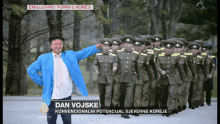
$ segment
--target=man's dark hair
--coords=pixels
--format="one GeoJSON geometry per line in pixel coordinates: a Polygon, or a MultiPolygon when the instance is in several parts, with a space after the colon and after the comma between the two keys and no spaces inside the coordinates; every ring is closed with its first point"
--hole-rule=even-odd
{"type": "Polygon", "coordinates": [[[53,40],[60,39],[58,40],[64,41],[64,38],[59,36],[51,36],[49,39],[50,44],[51,44],[53,40]]]}

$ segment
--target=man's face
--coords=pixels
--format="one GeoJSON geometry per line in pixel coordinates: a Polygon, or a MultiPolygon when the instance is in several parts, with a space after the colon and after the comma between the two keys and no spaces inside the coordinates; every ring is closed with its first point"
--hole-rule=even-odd
{"type": "Polygon", "coordinates": [[[134,45],[134,50],[136,51],[140,51],[141,49],[141,45],[137,46],[134,45]]]}
{"type": "Polygon", "coordinates": [[[58,39],[52,41],[50,46],[54,53],[58,54],[62,52],[63,46],[63,41],[62,41],[58,39]]]}
{"type": "Polygon", "coordinates": [[[124,46],[126,50],[128,50],[132,49],[133,45],[132,43],[124,43],[124,46]]]}
{"type": "Polygon", "coordinates": [[[204,51],[203,49],[203,52],[209,54],[210,52],[210,50],[209,49],[205,49],[204,51]]]}
{"type": "Polygon", "coordinates": [[[203,47],[199,47],[199,50],[197,51],[201,52],[202,48],[203,47]]]}
{"type": "Polygon", "coordinates": [[[154,42],[154,47],[159,48],[160,46],[160,42],[154,42]]]}
{"type": "Polygon", "coordinates": [[[141,51],[143,51],[149,49],[150,49],[151,45],[142,45],[141,47],[141,51]]]}
{"type": "Polygon", "coordinates": [[[114,52],[118,50],[119,50],[119,46],[117,45],[112,45],[111,48],[114,52]]]}
{"type": "Polygon", "coordinates": [[[181,49],[182,48],[174,48],[174,52],[176,53],[180,53],[181,49]]]}
{"type": "Polygon", "coordinates": [[[104,53],[109,53],[110,47],[108,45],[104,45],[103,52],[104,53]]]}
{"type": "Polygon", "coordinates": [[[195,55],[196,54],[198,53],[198,49],[191,49],[191,53],[195,55]]]}
{"type": "Polygon", "coordinates": [[[172,54],[172,53],[174,49],[175,48],[166,48],[164,50],[166,55],[167,54],[172,54]]]}
{"type": "Polygon", "coordinates": [[[184,47],[184,52],[187,52],[187,47],[184,47]]]}
{"type": "Polygon", "coordinates": [[[154,42],[150,42],[151,44],[149,48],[152,49],[153,49],[154,45],[154,42]]]}
{"type": "Polygon", "coordinates": [[[210,50],[208,50],[204,52],[208,53],[206,54],[210,54],[210,50]]]}

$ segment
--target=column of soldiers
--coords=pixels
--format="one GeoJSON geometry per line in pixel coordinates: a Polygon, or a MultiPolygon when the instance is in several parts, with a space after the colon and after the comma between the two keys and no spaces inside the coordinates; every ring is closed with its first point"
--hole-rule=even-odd
{"type": "MultiPolygon", "coordinates": [[[[211,106],[211,92],[213,89],[213,76],[215,69],[214,60],[215,56],[210,56],[210,51],[212,47],[205,45],[203,41],[199,40],[192,42],[188,42],[183,38],[176,38],[163,40],[162,36],[158,34],[152,35],[141,35],[137,37],[132,35],[123,35],[125,36],[115,35],[111,38],[104,38],[100,39],[101,43],[106,46],[101,53],[97,53],[93,64],[95,73],[98,74],[97,80],[100,98],[101,108],[119,108],[123,109],[136,108],[168,108],[168,113],[161,115],[169,117],[172,114],[176,114],[186,109],[188,104],[190,109],[194,109],[200,106],[204,106],[204,90],[206,91],[206,101],[207,105],[211,106]],[[206,88],[204,89],[204,84],[206,88]]],[[[121,114],[121,117],[130,118],[129,114],[121,114]]],[[[135,116],[139,116],[139,114],[132,114],[135,116]]]]}

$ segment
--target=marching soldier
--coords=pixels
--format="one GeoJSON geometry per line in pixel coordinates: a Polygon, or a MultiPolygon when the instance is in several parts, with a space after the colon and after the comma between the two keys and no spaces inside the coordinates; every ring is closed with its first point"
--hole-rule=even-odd
{"type": "MultiPolygon", "coordinates": [[[[139,53],[139,62],[141,77],[142,82],[136,82],[134,96],[134,107],[149,107],[149,88],[152,77],[149,66],[150,66],[149,63],[147,51],[147,47],[146,46],[150,45],[150,41],[149,43],[143,36],[142,38],[138,38],[134,39],[137,41],[133,44],[137,44],[136,42],[142,43],[140,52],[139,53]]],[[[135,116],[139,116],[139,114],[134,114],[135,116]]]]}
{"type": "Polygon", "coordinates": [[[150,89],[149,93],[150,101],[149,106],[150,104],[150,108],[155,108],[156,106],[155,100],[156,96],[156,90],[157,92],[156,87],[158,85],[156,85],[158,77],[158,73],[156,67],[156,63],[154,55],[154,53],[153,46],[155,41],[156,43],[156,41],[155,37],[154,37],[150,35],[142,35],[138,37],[145,38],[149,43],[150,41],[151,45],[148,45],[146,46],[147,50],[149,65],[151,66],[149,66],[150,68],[150,72],[152,77],[153,78],[149,77],[150,85],[150,89]],[[151,82],[150,80],[151,78],[151,82]]]}
{"type": "MultiPolygon", "coordinates": [[[[118,99],[116,99],[118,95],[117,90],[118,81],[117,80],[118,76],[117,71],[114,73],[113,80],[113,90],[112,94],[113,92],[112,102],[112,106],[115,107],[119,107],[117,106],[116,106],[118,102],[116,100],[118,99]]],[[[121,39],[115,36],[112,38],[111,37],[112,42],[111,51],[112,54],[116,54],[117,56],[117,51],[121,48],[118,46],[120,46],[122,42],[121,39]]]]}
{"type": "Polygon", "coordinates": [[[197,97],[198,97],[197,93],[198,88],[198,84],[200,69],[202,66],[202,57],[198,55],[199,49],[198,51],[199,47],[199,44],[196,42],[192,42],[188,44],[188,47],[193,55],[189,56],[188,61],[188,65],[189,63],[190,68],[193,68],[191,69],[195,71],[192,71],[193,78],[190,86],[189,93],[189,101],[188,99],[189,104],[189,108],[194,109],[197,105],[197,97]]]}
{"type": "Polygon", "coordinates": [[[109,53],[109,50],[112,43],[112,40],[108,38],[103,38],[99,41],[105,46],[103,49],[102,53],[97,53],[93,64],[94,70],[96,75],[97,73],[98,75],[97,80],[99,92],[100,100],[101,107],[102,109],[106,107],[107,108],[111,107],[112,93],[113,76],[113,72],[117,70],[117,58],[115,58],[115,54],[109,53]]]}
{"type": "Polygon", "coordinates": [[[168,109],[168,113],[162,115],[166,115],[168,118],[170,114],[171,115],[174,108],[175,102],[175,84],[177,79],[176,76],[177,72],[179,70],[180,75],[182,80],[186,83],[187,79],[182,67],[178,56],[174,54],[172,54],[173,51],[174,41],[168,40],[164,40],[163,42],[165,46],[165,54],[159,54],[157,60],[157,69],[161,75],[159,79],[161,86],[160,85],[161,99],[162,107],[167,107],[168,109]],[[178,69],[177,71],[176,66],[178,69]]]}
{"type": "Polygon", "coordinates": [[[208,74],[208,78],[204,83],[204,91],[206,91],[206,102],[208,106],[211,106],[211,100],[212,90],[214,90],[213,77],[214,73],[216,69],[214,60],[215,56],[211,56],[210,53],[211,48],[212,50],[212,46],[210,45],[203,45],[202,51],[207,53],[208,55],[208,63],[207,61],[208,65],[206,67],[208,74]]]}
{"type": "Polygon", "coordinates": [[[200,69],[199,77],[198,88],[198,98],[196,107],[199,106],[204,106],[204,90],[203,85],[204,87],[204,82],[207,78],[207,73],[205,69],[208,65],[207,61],[208,57],[207,53],[203,53],[202,51],[202,47],[204,43],[204,41],[200,40],[196,40],[194,41],[200,44],[199,51],[198,55],[202,56],[202,65],[200,69]]]}
{"type": "MultiPolygon", "coordinates": [[[[182,111],[185,107],[184,108],[185,102],[184,103],[185,99],[185,92],[186,82],[182,81],[180,77],[180,74],[177,70],[177,76],[176,76],[178,80],[177,79],[176,86],[177,86],[176,89],[177,96],[176,97],[176,103],[175,101],[176,105],[175,108],[178,109],[178,112],[182,111]]],[[[175,54],[179,56],[180,58],[180,63],[183,67],[184,71],[186,75],[186,77],[188,77],[187,72],[188,72],[187,68],[188,64],[187,62],[187,58],[184,54],[183,52],[184,48],[184,42],[181,41],[176,39],[175,41],[174,50],[175,54]]]]}
{"type": "MultiPolygon", "coordinates": [[[[158,55],[161,53],[160,49],[160,45],[162,40],[162,36],[160,34],[156,34],[152,36],[156,37],[155,38],[156,42],[154,42],[154,58],[155,56],[154,60],[156,63],[158,55]]],[[[160,101],[162,100],[160,100],[161,96],[160,85],[161,82],[157,82],[161,80],[157,80],[156,85],[156,90],[157,88],[155,100],[156,102],[156,107],[159,107],[161,103],[160,101]]],[[[158,78],[160,78],[159,76],[158,78]]]]}
{"type": "Polygon", "coordinates": [[[187,39],[181,38],[175,38],[177,39],[183,42],[184,42],[184,48],[183,52],[187,59],[187,66],[188,64],[187,68],[187,72],[186,73],[188,80],[185,87],[185,96],[183,109],[185,110],[187,103],[188,102],[190,107],[191,106],[193,106],[189,104],[192,103],[187,101],[191,100],[189,98],[189,91],[191,84],[192,81],[194,77],[193,76],[192,72],[194,72],[194,75],[196,73],[190,65],[189,62],[189,56],[192,56],[193,54],[189,52],[188,51],[188,45],[189,43],[185,40],[187,39]]]}
{"type": "MultiPolygon", "coordinates": [[[[138,61],[139,55],[139,53],[135,51],[132,50],[132,44],[135,40],[133,36],[129,35],[124,35],[122,40],[124,43],[125,49],[117,52],[118,56],[118,78],[118,92],[120,97],[117,99],[120,99],[120,107],[125,108],[130,108],[132,107],[133,99],[134,88],[135,84],[137,81],[141,81],[139,65],[138,61]]],[[[121,117],[127,118],[131,118],[129,116],[129,114],[122,114],[121,117]]]]}
{"type": "Polygon", "coordinates": [[[184,110],[186,109],[187,101],[188,103],[189,90],[191,82],[193,77],[192,76],[192,71],[195,71],[191,69],[193,68],[190,68],[189,64],[188,63],[188,59],[190,55],[191,57],[192,53],[188,53],[188,43],[185,38],[175,38],[178,40],[182,41],[184,44],[183,48],[183,52],[181,52],[181,55],[185,55],[187,60],[186,63],[186,65],[185,65],[187,69],[186,68],[186,73],[185,71],[188,80],[185,85],[185,88],[183,92],[184,93],[183,96],[185,93],[185,98],[183,98],[183,105],[182,109],[184,110]]]}

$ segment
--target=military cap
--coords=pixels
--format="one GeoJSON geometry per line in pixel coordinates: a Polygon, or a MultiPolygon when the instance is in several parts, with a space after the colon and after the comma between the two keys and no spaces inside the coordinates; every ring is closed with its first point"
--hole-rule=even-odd
{"type": "Polygon", "coordinates": [[[132,43],[132,45],[135,41],[135,37],[131,35],[124,35],[122,39],[123,42],[126,43],[132,43]]]}
{"type": "Polygon", "coordinates": [[[112,37],[117,37],[121,39],[122,41],[123,37],[124,36],[118,35],[112,35],[112,37]]]}
{"type": "Polygon", "coordinates": [[[188,44],[187,40],[184,38],[174,38],[177,39],[183,42],[186,47],[188,44]]]}
{"type": "Polygon", "coordinates": [[[64,41],[64,38],[59,36],[51,36],[49,39],[50,44],[53,40],[54,40],[58,39],[62,41],[64,41]]]}
{"type": "Polygon", "coordinates": [[[164,40],[162,41],[165,47],[166,48],[170,49],[171,48],[175,45],[175,41],[171,40],[164,40]]]}
{"type": "Polygon", "coordinates": [[[202,51],[210,50],[210,46],[208,45],[203,45],[202,47],[202,51]]]}
{"type": "Polygon", "coordinates": [[[139,46],[143,44],[144,44],[144,40],[141,38],[136,37],[134,43],[132,43],[136,46],[139,46]]]}
{"type": "Polygon", "coordinates": [[[180,47],[184,46],[184,42],[181,41],[176,39],[175,42],[175,43],[174,47],[177,48],[182,48],[180,47]]]}
{"type": "Polygon", "coordinates": [[[199,43],[195,42],[192,42],[188,44],[188,48],[191,49],[199,49],[200,46],[199,43]]]}
{"type": "Polygon", "coordinates": [[[164,44],[161,40],[160,46],[164,46],[164,44]]]}
{"type": "Polygon", "coordinates": [[[112,45],[112,40],[109,38],[101,38],[100,40],[101,44],[106,45],[112,46],[110,45],[112,45]]]}
{"type": "Polygon", "coordinates": [[[159,34],[154,34],[156,35],[152,35],[155,37],[156,41],[160,41],[164,38],[159,34]]]}
{"type": "Polygon", "coordinates": [[[200,40],[196,40],[193,42],[197,42],[200,46],[201,48],[203,46],[204,42],[205,41],[200,40]]]}
{"type": "Polygon", "coordinates": [[[112,42],[112,45],[121,45],[122,42],[120,38],[118,37],[113,37],[111,38],[112,42]]]}
{"type": "Polygon", "coordinates": [[[153,36],[149,35],[145,35],[145,37],[149,39],[149,42],[156,42],[156,38],[153,36]]]}
{"type": "Polygon", "coordinates": [[[140,35],[139,37],[143,39],[144,43],[144,45],[147,45],[145,46],[150,45],[151,45],[150,41],[147,39],[145,35],[140,35]]]}

